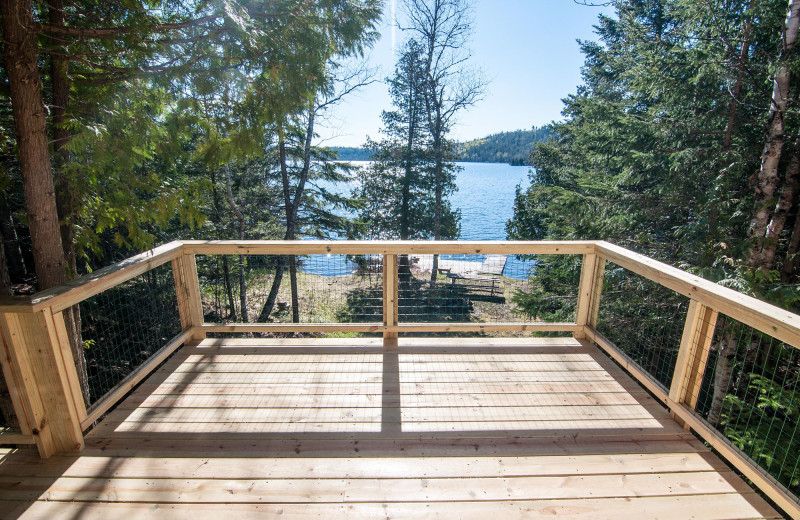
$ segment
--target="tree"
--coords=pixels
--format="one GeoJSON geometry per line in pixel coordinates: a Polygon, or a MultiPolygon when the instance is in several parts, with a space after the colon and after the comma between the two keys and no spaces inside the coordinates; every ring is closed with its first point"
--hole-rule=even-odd
{"type": "MultiPolygon", "coordinates": [[[[339,182],[349,177],[349,165],[332,162],[335,156],[329,149],[313,145],[316,120],[327,110],[338,103],[347,95],[372,82],[373,72],[362,65],[351,69],[344,69],[337,60],[343,57],[332,57],[329,67],[305,108],[298,113],[288,116],[285,122],[278,122],[277,161],[283,197],[285,228],[284,240],[294,240],[300,235],[319,237],[332,231],[342,233],[347,226],[346,219],[337,216],[329,209],[343,206],[350,209],[350,201],[314,187],[317,182],[339,182]],[[308,216],[302,219],[301,210],[308,216]]],[[[299,322],[299,304],[296,257],[290,255],[277,265],[273,283],[258,320],[267,321],[273,310],[285,270],[289,268],[292,315],[293,322],[299,322]]]]}
{"type": "MultiPolygon", "coordinates": [[[[384,138],[379,142],[369,141],[367,147],[374,150],[372,167],[361,171],[359,187],[355,195],[365,203],[359,217],[365,222],[370,237],[409,239],[425,239],[434,237],[435,227],[435,175],[425,108],[425,55],[422,46],[412,39],[405,43],[392,78],[388,80],[394,110],[382,112],[384,138]]],[[[440,219],[440,236],[455,237],[458,232],[458,215],[446,205],[442,204],[443,215],[440,219]]],[[[407,270],[408,262],[400,262],[402,268],[407,270]]]]}
{"type": "MultiPolygon", "coordinates": [[[[422,88],[425,110],[425,119],[430,139],[433,167],[434,193],[434,205],[433,240],[450,237],[443,232],[446,207],[446,196],[455,189],[454,179],[457,169],[455,165],[455,144],[448,136],[457,114],[472,105],[481,97],[485,83],[475,72],[466,69],[466,64],[470,56],[467,45],[471,31],[470,6],[467,0],[405,0],[404,5],[408,22],[406,30],[410,31],[421,47],[424,70],[422,88]]],[[[431,284],[435,281],[438,271],[438,255],[435,254],[431,274],[431,284]]]]}

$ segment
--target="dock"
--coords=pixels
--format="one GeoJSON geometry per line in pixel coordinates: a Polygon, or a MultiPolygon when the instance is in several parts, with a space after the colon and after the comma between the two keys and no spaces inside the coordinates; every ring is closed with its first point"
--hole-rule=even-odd
{"type": "MultiPolygon", "coordinates": [[[[440,257],[437,269],[465,278],[474,278],[480,275],[502,276],[504,270],[508,259],[508,255],[487,255],[482,261],[458,260],[444,259],[440,257]]],[[[433,255],[412,255],[412,264],[418,269],[423,272],[430,272],[433,264],[433,255]]]]}

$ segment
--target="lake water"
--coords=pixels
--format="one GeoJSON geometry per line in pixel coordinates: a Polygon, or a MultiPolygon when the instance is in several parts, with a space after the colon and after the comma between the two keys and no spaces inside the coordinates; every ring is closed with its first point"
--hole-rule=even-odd
{"type": "MultiPolygon", "coordinates": [[[[457,163],[464,169],[457,174],[456,181],[458,189],[450,198],[452,206],[461,211],[461,240],[504,240],[506,236],[505,227],[506,223],[513,215],[515,189],[518,184],[524,188],[529,184],[528,175],[529,167],[495,163],[457,163]]],[[[301,269],[307,272],[328,276],[339,276],[355,271],[355,265],[343,256],[335,258],[331,257],[313,256],[304,260],[301,269]]],[[[510,256],[506,265],[503,275],[515,278],[525,278],[531,266],[530,262],[510,256]]],[[[484,258],[479,255],[462,256],[458,255],[442,255],[443,259],[461,260],[482,262],[484,258]]],[[[348,193],[353,187],[341,184],[335,187],[325,186],[340,193],[348,193]]],[[[353,162],[354,165],[367,165],[367,162],[353,162]]]]}

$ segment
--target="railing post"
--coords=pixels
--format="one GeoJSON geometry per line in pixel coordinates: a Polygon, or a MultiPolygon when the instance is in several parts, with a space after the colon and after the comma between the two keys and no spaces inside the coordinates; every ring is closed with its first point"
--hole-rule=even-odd
{"type": "Polygon", "coordinates": [[[204,322],[195,255],[191,253],[184,253],[171,261],[182,331],[194,329],[189,341],[200,341],[206,338],[206,334],[201,328],[204,322]]]}
{"type": "Polygon", "coordinates": [[[576,311],[576,322],[581,328],[572,335],[577,338],[586,338],[584,327],[596,328],[597,319],[605,269],[606,259],[594,253],[585,253],[583,259],[576,311]]]}
{"type": "MultiPolygon", "coordinates": [[[[396,327],[398,323],[398,255],[392,254],[383,254],[383,325],[386,327],[396,327]]],[[[383,336],[384,345],[387,346],[397,345],[398,333],[396,330],[390,331],[384,329],[383,336]]]]}
{"type": "Polygon", "coordinates": [[[709,352],[718,316],[717,311],[692,299],[689,306],[675,368],[669,392],[669,399],[675,403],[684,405],[693,410],[697,403],[698,395],[706,367],[709,352]]]}
{"type": "Polygon", "coordinates": [[[3,367],[9,387],[13,386],[19,419],[23,433],[33,434],[41,457],[46,458],[58,453],[79,452],[85,447],[80,421],[87,415],[69,342],[61,312],[53,313],[50,307],[35,311],[30,307],[19,311],[0,313],[0,326],[3,336],[3,367]]]}

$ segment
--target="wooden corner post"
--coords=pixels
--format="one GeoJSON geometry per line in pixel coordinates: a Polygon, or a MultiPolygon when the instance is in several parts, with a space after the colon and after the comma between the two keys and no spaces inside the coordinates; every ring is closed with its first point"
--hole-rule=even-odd
{"type": "Polygon", "coordinates": [[[669,393],[669,399],[678,404],[684,405],[693,410],[697,402],[700,387],[702,383],[718,316],[717,311],[692,299],[688,309],[680,346],[669,393]]]}
{"type": "Polygon", "coordinates": [[[13,387],[14,401],[19,407],[17,412],[23,433],[32,433],[42,459],[56,454],[79,452],[84,448],[81,422],[86,416],[86,410],[75,365],[61,312],[53,313],[50,307],[38,311],[0,312],[0,327],[3,337],[3,367],[9,387],[13,387]]]}
{"type": "Polygon", "coordinates": [[[585,253],[583,259],[576,311],[576,323],[580,328],[573,335],[577,338],[586,338],[585,329],[587,327],[596,328],[606,262],[604,258],[594,253],[585,253]]]}
{"type": "Polygon", "coordinates": [[[191,253],[184,253],[171,261],[182,331],[193,330],[189,341],[196,342],[205,339],[206,334],[202,330],[204,319],[195,255],[191,253]]]}
{"type": "MultiPolygon", "coordinates": [[[[383,254],[383,325],[390,328],[398,326],[398,255],[392,254],[383,254]]],[[[383,335],[384,346],[397,346],[398,334],[396,330],[384,330],[383,335]]]]}

